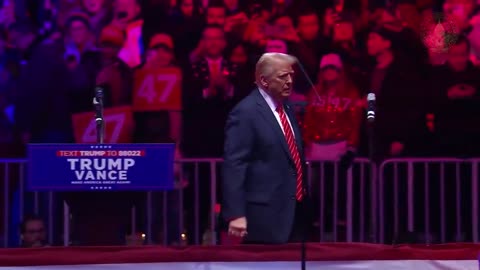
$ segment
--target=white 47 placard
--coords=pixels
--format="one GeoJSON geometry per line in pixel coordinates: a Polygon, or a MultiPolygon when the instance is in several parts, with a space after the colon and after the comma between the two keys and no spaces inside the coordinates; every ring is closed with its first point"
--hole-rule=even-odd
{"type": "Polygon", "coordinates": [[[176,68],[163,68],[161,69],[139,69],[135,74],[133,102],[133,107],[134,111],[151,111],[174,110],[181,110],[181,87],[182,75],[180,69],[176,68]]]}
{"type": "MultiPolygon", "coordinates": [[[[104,111],[105,130],[104,143],[128,143],[132,141],[133,127],[133,114],[130,106],[121,106],[123,107],[106,108],[104,111]]],[[[90,112],[74,114],[72,118],[73,122],[75,141],[78,143],[96,143],[97,137],[96,123],[92,113],[90,112]]]]}

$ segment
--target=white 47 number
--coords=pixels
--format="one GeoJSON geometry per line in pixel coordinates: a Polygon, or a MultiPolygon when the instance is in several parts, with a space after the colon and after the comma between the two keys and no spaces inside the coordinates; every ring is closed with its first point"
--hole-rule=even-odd
{"type": "MultiPolygon", "coordinates": [[[[109,143],[114,143],[118,142],[120,135],[126,119],[126,115],[122,113],[119,114],[115,114],[107,116],[106,115],[104,119],[105,123],[105,129],[106,131],[108,127],[113,126],[112,132],[110,134],[105,131],[105,137],[105,141],[109,143]]],[[[95,143],[97,138],[96,137],[97,132],[96,131],[96,123],[93,119],[86,129],[82,137],[82,143],[95,143]]]]}
{"type": "Polygon", "coordinates": [[[174,89],[178,79],[176,74],[161,74],[156,76],[152,75],[147,76],[142,83],[138,91],[138,96],[146,99],[150,103],[154,103],[156,100],[162,103],[166,102],[174,89]],[[161,93],[157,93],[155,88],[156,84],[155,83],[155,79],[159,82],[165,82],[165,86],[161,93]]]}

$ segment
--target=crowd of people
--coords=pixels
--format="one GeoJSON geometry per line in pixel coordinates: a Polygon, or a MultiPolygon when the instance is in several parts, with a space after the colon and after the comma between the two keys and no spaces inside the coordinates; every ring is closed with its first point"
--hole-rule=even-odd
{"type": "Polygon", "coordinates": [[[367,155],[362,149],[362,126],[366,93],[375,92],[378,98],[377,122],[375,126],[375,155],[381,158],[402,154],[415,155],[474,155],[478,153],[477,130],[471,123],[477,119],[476,106],[477,89],[478,21],[474,0],[449,0],[442,4],[401,0],[385,5],[367,1],[338,1],[330,6],[306,1],[190,1],[91,0],[75,1],[3,1],[2,11],[1,59],[2,155],[8,156],[21,154],[21,145],[30,142],[89,142],[88,126],[81,119],[82,113],[93,111],[91,100],[95,86],[103,87],[107,93],[107,106],[133,121],[118,126],[121,136],[115,136],[106,131],[109,142],[177,142],[179,147],[178,155],[193,157],[222,157],[225,116],[236,103],[254,88],[252,63],[264,52],[282,52],[295,55],[307,73],[297,72],[293,101],[297,102],[310,158],[337,158],[348,150],[367,155]]]}
{"type": "Polygon", "coordinates": [[[106,141],[114,143],[142,142],[147,143],[174,142],[178,145],[177,158],[223,157],[224,126],[228,112],[254,88],[254,62],[265,52],[287,53],[296,57],[299,63],[295,71],[293,101],[303,131],[307,158],[350,161],[354,155],[369,155],[378,161],[393,156],[445,156],[468,157],[480,154],[480,126],[476,124],[480,119],[479,93],[480,81],[480,19],[476,0],[447,0],[443,2],[412,0],[383,1],[235,0],[15,0],[3,0],[0,15],[0,154],[7,157],[24,155],[24,145],[30,142],[47,143],[96,142],[88,125],[93,118],[92,98],[96,86],[105,90],[106,141]],[[365,125],[366,95],[376,93],[376,117],[374,126],[365,125]],[[373,136],[374,147],[368,147],[369,136],[373,136]]]}

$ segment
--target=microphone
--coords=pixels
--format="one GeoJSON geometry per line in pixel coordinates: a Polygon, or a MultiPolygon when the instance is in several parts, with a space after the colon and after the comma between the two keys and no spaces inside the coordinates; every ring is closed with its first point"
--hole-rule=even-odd
{"type": "Polygon", "coordinates": [[[369,93],[367,96],[367,120],[369,123],[373,123],[375,120],[375,109],[376,97],[374,93],[369,93]]]}
{"type": "Polygon", "coordinates": [[[103,103],[104,91],[103,87],[99,86],[98,85],[95,89],[95,95],[93,99],[93,104],[95,108],[95,120],[97,128],[97,143],[103,143],[104,139],[104,129],[103,108],[103,103]]]}
{"type": "Polygon", "coordinates": [[[104,90],[102,86],[97,86],[95,89],[95,98],[98,100],[103,100],[103,92],[104,90]]]}
{"type": "Polygon", "coordinates": [[[96,113],[95,117],[95,121],[98,123],[102,122],[103,120],[103,95],[103,87],[97,86],[95,89],[95,96],[93,100],[93,104],[95,107],[95,113],[96,113]]]}

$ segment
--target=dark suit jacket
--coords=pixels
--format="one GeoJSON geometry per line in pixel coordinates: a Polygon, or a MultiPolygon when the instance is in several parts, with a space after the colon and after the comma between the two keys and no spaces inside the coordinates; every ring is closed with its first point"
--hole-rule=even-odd
{"type": "MultiPolygon", "coordinates": [[[[296,197],[296,170],[282,130],[273,113],[258,89],[241,101],[230,113],[226,125],[226,134],[224,155],[223,200],[223,216],[226,221],[245,216],[247,220],[247,228],[248,234],[245,240],[250,242],[274,244],[279,243],[286,243],[289,239],[295,217],[296,197]]],[[[304,171],[303,175],[306,175],[304,154],[300,129],[292,110],[291,106],[286,105],[285,109],[293,128],[304,171]]],[[[306,189],[306,178],[304,177],[304,184],[306,189]]]]}

